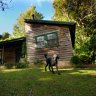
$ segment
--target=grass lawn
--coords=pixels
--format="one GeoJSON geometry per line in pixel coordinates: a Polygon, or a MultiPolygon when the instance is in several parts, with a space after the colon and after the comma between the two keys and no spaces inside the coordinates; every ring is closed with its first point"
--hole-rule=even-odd
{"type": "Polygon", "coordinates": [[[52,74],[48,71],[49,72],[44,72],[44,69],[42,69],[34,67],[35,68],[25,69],[19,69],[5,70],[1,70],[0,73],[0,96],[96,96],[96,69],[86,69],[82,70],[76,69],[64,69],[60,70],[62,75],[52,74]]]}

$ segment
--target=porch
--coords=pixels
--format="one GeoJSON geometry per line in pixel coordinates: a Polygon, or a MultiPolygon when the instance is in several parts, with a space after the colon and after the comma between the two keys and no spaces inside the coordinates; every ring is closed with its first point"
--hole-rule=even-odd
{"type": "Polygon", "coordinates": [[[23,38],[19,38],[6,41],[4,41],[0,42],[0,65],[3,65],[5,63],[14,63],[14,64],[19,62],[21,57],[24,56],[25,53],[22,54],[22,47],[25,42],[25,38],[26,39],[24,36],[23,38]]]}

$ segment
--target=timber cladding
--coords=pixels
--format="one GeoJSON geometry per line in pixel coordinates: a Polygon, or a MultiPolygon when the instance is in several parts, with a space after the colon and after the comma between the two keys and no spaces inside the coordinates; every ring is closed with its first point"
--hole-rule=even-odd
{"type": "Polygon", "coordinates": [[[61,26],[56,25],[40,24],[36,23],[38,24],[29,24],[27,23],[25,24],[26,36],[27,52],[27,58],[29,63],[32,64],[33,64],[34,61],[39,60],[45,60],[44,55],[46,53],[51,52],[49,51],[54,51],[58,54],[60,58],[60,62],[62,62],[58,65],[63,66],[71,66],[69,65],[68,65],[72,56],[72,43],[70,33],[69,27],[68,26],[60,25],[61,26]],[[38,36],[42,36],[42,35],[51,33],[52,32],[57,32],[58,42],[58,46],[41,48],[36,48],[36,41],[35,37],[38,36]]]}

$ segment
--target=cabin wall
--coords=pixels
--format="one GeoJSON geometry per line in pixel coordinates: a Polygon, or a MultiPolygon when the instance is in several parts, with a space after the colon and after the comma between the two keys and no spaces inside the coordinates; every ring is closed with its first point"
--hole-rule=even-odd
{"type": "Polygon", "coordinates": [[[67,67],[71,66],[69,63],[72,56],[72,45],[70,35],[69,28],[65,26],[66,27],[62,26],[59,26],[47,25],[33,24],[35,25],[30,24],[26,24],[25,26],[26,36],[27,52],[27,57],[28,61],[30,64],[31,65],[33,64],[35,60],[45,60],[44,55],[46,53],[51,51],[55,51],[59,56],[60,57],[59,62],[60,63],[59,66],[63,66],[67,67]],[[58,47],[46,48],[40,48],[42,49],[36,48],[35,44],[36,46],[35,36],[45,34],[49,32],[53,32],[51,31],[57,31],[58,35],[58,39],[59,45],[58,47]]]}

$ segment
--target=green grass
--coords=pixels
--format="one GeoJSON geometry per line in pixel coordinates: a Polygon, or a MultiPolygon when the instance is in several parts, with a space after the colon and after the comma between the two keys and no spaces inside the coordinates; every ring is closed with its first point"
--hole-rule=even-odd
{"type": "Polygon", "coordinates": [[[62,75],[53,74],[48,71],[49,72],[45,72],[44,69],[42,69],[34,67],[35,68],[25,69],[19,69],[5,70],[1,70],[0,73],[0,96],[96,96],[96,69],[86,69],[82,70],[78,69],[64,69],[60,70],[61,74],[62,75]]]}

